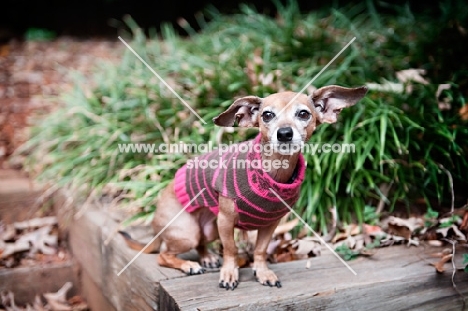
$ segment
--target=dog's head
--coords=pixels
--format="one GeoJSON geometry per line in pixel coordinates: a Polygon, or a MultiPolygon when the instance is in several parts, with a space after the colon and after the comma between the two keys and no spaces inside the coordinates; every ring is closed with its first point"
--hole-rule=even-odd
{"type": "Polygon", "coordinates": [[[323,123],[336,123],[338,115],[342,109],[352,106],[365,96],[368,90],[365,86],[354,88],[347,88],[333,85],[319,88],[309,96],[292,92],[275,93],[264,98],[253,96],[248,96],[237,99],[228,109],[213,119],[215,124],[221,126],[232,126],[237,122],[240,127],[259,127],[264,142],[277,143],[298,143],[308,141],[316,127],[323,123]]]}

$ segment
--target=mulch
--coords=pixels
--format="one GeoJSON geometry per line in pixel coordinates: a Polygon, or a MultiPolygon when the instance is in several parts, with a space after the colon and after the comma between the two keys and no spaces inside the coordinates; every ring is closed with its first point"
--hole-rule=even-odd
{"type": "Polygon", "coordinates": [[[6,44],[0,46],[0,169],[15,166],[7,161],[17,147],[26,141],[28,137],[28,129],[34,118],[48,113],[59,105],[59,94],[72,87],[70,72],[76,71],[87,77],[91,75],[97,63],[104,60],[118,61],[124,47],[117,41],[112,42],[93,39],[82,41],[64,37],[48,42],[22,42],[14,40],[6,44]]]}

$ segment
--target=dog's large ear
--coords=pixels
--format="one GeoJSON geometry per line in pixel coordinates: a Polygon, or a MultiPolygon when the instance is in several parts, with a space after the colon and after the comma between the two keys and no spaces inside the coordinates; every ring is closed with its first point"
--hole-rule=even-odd
{"type": "Polygon", "coordinates": [[[214,123],[219,126],[227,127],[235,125],[235,121],[237,121],[239,126],[244,127],[258,127],[258,118],[259,108],[262,102],[262,98],[254,96],[247,96],[238,99],[225,111],[218,116],[213,119],[214,123]]]}
{"type": "Polygon", "coordinates": [[[338,115],[342,109],[352,106],[365,96],[367,92],[367,87],[364,86],[355,88],[348,88],[332,85],[315,90],[310,96],[313,105],[318,115],[318,119],[319,123],[336,123],[338,115]]]}

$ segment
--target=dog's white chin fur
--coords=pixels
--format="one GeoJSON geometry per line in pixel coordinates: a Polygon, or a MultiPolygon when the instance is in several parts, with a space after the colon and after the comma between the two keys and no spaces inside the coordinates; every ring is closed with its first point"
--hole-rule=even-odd
{"type": "Polygon", "coordinates": [[[298,141],[298,142],[293,141],[285,143],[281,142],[276,142],[275,147],[275,151],[282,155],[286,155],[290,156],[302,151],[301,150],[303,142],[302,141],[298,141]]]}

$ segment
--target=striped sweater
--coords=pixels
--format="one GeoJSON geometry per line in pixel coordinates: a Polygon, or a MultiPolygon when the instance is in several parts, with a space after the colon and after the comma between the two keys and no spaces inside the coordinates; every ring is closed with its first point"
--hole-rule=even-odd
{"type": "Polygon", "coordinates": [[[201,155],[187,163],[176,172],[174,186],[175,193],[180,203],[185,207],[204,188],[206,189],[185,209],[190,213],[201,207],[208,207],[215,215],[219,213],[218,200],[219,194],[234,200],[236,210],[239,216],[235,227],[246,230],[255,230],[283,217],[290,210],[270,191],[271,187],[289,206],[293,206],[299,197],[301,184],[304,178],[305,170],[305,162],[301,153],[296,169],[296,176],[291,183],[279,183],[273,180],[261,167],[261,154],[259,148],[253,148],[253,145],[262,143],[260,133],[255,139],[230,146],[228,150],[217,150],[201,155]],[[246,148],[249,152],[243,152],[246,148]]]}

